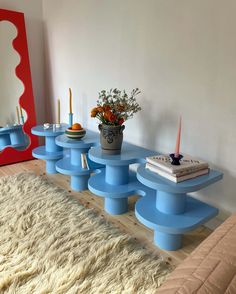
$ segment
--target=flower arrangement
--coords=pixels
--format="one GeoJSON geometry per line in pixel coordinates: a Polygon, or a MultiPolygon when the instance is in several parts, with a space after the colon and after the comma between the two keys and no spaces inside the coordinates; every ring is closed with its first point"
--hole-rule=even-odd
{"type": "Polygon", "coordinates": [[[142,92],[137,88],[132,90],[129,96],[125,90],[121,91],[116,88],[110,90],[109,91],[103,90],[99,93],[99,97],[97,101],[97,107],[93,108],[91,112],[91,117],[97,118],[102,124],[111,125],[122,125],[127,119],[132,118],[134,114],[141,110],[141,108],[136,100],[136,96],[142,92]]]}

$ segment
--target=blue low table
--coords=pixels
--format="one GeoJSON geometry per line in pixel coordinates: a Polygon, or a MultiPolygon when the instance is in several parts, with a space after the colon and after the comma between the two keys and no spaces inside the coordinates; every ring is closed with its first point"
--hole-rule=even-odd
{"type": "Polygon", "coordinates": [[[148,194],[136,202],[135,209],[135,213],[138,220],[146,226],[154,230],[154,243],[159,247],[166,250],[176,250],[182,247],[182,234],[193,229],[206,222],[218,214],[218,209],[191,197],[187,195],[187,193],[194,192],[206,187],[211,184],[216,182],[222,179],[223,175],[221,172],[214,170],[210,170],[209,174],[202,176],[176,184],[152,172],[145,168],[145,165],[141,165],[137,171],[137,177],[140,182],[150,188],[154,189],[157,192],[154,194],[148,194]]]}
{"type": "Polygon", "coordinates": [[[43,129],[45,128],[41,125],[36,126],[31,129],[32,134],[39,136],[45,137],[45,146],[40,146],[34,149],[33,148],[32,155],[36,158],[41,159],[46,161],[46,172],[49,174],[53,174],[57,173],[56,169],[55,164],[59,159],[63,157],[63,148],[60,147],[56,145],[55,140],[56,137],[64,133],[68,126],[67,124],[61,124],[60,128],[56,128],[55,131],[52,126],[48,129],[43,129]]]}
{"type": "Polygon", "coordinates": [[[89,179],[88,186],[89,190],[93,193],[104,198],[104,209],[110,214],[116,215],[124,213],[128,211],[128,197],[137,194],[143,196],[145,196],[147,192],[152,195],[155,191],[148,188],[143,185],[137,180],[135,172],[130,171],[129,166],[131,164],[140,163],[144,163],[147,156],[156,155],[156,152],[127,143],[123,143],[121,154],[115,155],[104,154],[99,146],[89,150],[89,156],[90,159],[95,162],[106,165],[106,168],[89,179]]]}
{"type": "Polygon", "coordinates": [[[86,134],[85,137],[79,140],[73,139],[68,138],[65,134],[61,135],[56,138],[56,144],[61,147],[66,148],[70,150],[70,154],[59,160],[56,164],[56,170],[61,173],[67,175],[71,176],[71,188],[76,191],[82,191],[88,189],[88,180],[91,173],[99,168],[104,167],[95,163],[88,159],[88,168],[82,168],[81,158],[81,154],[87,154],[89,149],[94,146],[99,145],[99,134],[90,130],[86,130],[86,134]]]}
{"type": "Polygon", "coordinates": [[[21,150],[25,148],[26,148],[29,143],[27,137],[27,135],[23,132],[22,125],[9,125],[11,126],[7,126],[0,128],[0,151],[7,147],[10,147],[15,148],[21,150]]]}

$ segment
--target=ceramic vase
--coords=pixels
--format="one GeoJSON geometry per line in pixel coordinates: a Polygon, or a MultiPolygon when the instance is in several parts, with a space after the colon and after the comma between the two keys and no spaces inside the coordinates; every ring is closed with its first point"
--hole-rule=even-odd
{"type": "Polygon", "coordinates": [[[116,126],[117,125],[111,125],[99,124],[98,129],[99,127],[100,133],[100,141],[103,154],[104,153],[113,155],[120,154],[123,140],[123,131],[126,127],[124,125],[120,125],[116,126]]]}

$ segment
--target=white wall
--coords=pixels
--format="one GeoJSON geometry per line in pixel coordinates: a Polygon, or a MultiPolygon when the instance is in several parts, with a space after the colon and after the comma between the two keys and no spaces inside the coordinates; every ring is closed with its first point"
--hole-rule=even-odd
{"type": "Polygon", "coordinates": [[[139,101],[142,107],[142,112],[126,123],[125,140],[156,150],[168,153],[174,150],[178,119],[181,114],[183,119],[182,151],[209,161],[210,165],[223,171],[225,175],[224,180],[197,193],[197,197],[201,198],[225,211],[232,212],[236,210],[236,158],[235,154],[236,140],[235,130],[236,122],[236,1],[231,0],[114,0],[44,0],[43,5],[45,28],[45,44],[47,63],[47,74],[49,95],[47,103],[55,108],[57,96],[62,98],[62,120],[67,121],[68,103],[68,87],[72,87],[74,94],[74,107],[77,121],[82,122],[85,127],[96,130],[98,124],[89,117],[90,109],[95,105],[98,90],[116,87],[129,90],[138,86],[142,91],[139,101]]]}
{"type": "Polygon", "coordinates": [[[24,13],[25,18],[27,37],[32,78],[33,90],[35,101],[37,120],[40,123],[45,121],[45,106],[44,99],[45,95],[44,72],[44,56],[43,33],[42,0],[33,1],[23,0],[0,0],[0,8],[5,9],[22,12],[24,13]]]}

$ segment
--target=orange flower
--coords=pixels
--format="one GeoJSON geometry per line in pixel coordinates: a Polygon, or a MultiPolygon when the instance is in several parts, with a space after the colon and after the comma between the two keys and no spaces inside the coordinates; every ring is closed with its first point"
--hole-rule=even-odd
{"type": "Polygon", "coordinates": [[[102,106],[98,106],[100,107],[97,107],[97,111],[100,113],[102,113],[104,110],[102,106]]]}
{"type": "Polygon", "coordinates": [[[105,112],[111,110],[111,107],[108,105],[104,105],[103,108],[105,112]]]}
{"type": "Polygon", "coordinates": [[[115,115],[110,111],[106,111],[104,114],[105,121],[106,120],[110,122],[114,122],[117,118],[116,115],[115,115]]]}
{"type": "Polygon", "coordinates": [[[97,113],[98,113],[98,109],[97,108],[93,108],[91,111],[91,117],[96,117],[97,113]]]}
{"type": "Polygon", "coordinates": [[[116,115],[115,116],[112,112],[109,118],[110,123],[111,122],[115,122],[117,118],[116,115]]]}
{"type": "Polygon", "coordinates": [[[110,111],[105,111],[104,115],[104,119],[108,121],[109,121],[110,111]]]}

